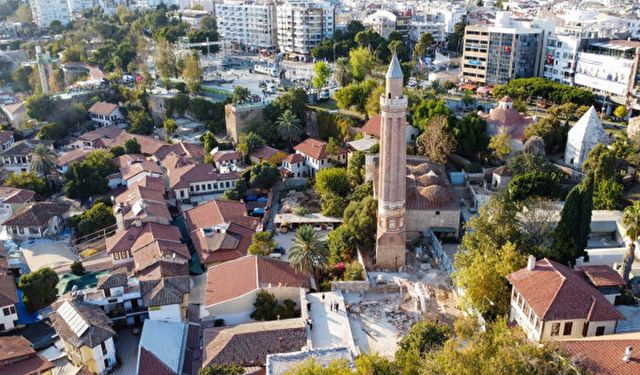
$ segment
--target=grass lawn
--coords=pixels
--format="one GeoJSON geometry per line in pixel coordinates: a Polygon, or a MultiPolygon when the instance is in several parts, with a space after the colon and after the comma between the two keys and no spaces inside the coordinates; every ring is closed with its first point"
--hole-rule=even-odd
{"type": "Polygon", "coordinates": [[[312,105],[308,105],[308,107],[318,110],[329,110],[333,111],[334,110],[338,110],[335,100],[331,99],[324,101],[320,101],[312,105]]]}

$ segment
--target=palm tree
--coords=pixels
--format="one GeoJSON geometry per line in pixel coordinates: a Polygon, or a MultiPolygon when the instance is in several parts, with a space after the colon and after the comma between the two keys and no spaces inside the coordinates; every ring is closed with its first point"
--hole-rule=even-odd
{"type": "Polygon", "coordinates": [[[326,263],[327,257],[327,250],[312,226],[308,225],[304,225],[297,229],[289,255],[289,263],[298,271],[307,274],[313,274],[326,263]]]}
{"type": "Polygon", "coordinates": [[[302,135],[303,131],[300,120],[295,113],[290,110],[285,110],[276,122],[277,131],[280,137],[287,142],[291,146],[293,142],[298,142],[302,135]]]}
{"type": "Polygon", "coordinates": [[[55,155],[43,144],[37,144],[33,151],[32,150],[31,159],[30,170],[40,176],[47,178],[51,173],[55,169],[56,159],[55,155]]]}
{"type": "Polygon", "coordinates": [[[625,208],[622,219],[623,223],[627,229],[626,234],[630,240],[629,244],[623,258],[622,276],[628,284],[630,274],[635,257],[635,243],[640,235],[640,201],[636,201],[632,205],[625,208]]]}
{"type": "Polygon", "coordinates": [[[335,62],[334,77],[337,83],[342,87],[347,86],[351,80],[351,72],[348,58],[340,58],[335,62]]]}

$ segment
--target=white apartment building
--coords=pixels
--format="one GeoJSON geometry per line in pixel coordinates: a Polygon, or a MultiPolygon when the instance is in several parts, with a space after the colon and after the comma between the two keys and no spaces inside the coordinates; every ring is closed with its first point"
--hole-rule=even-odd
{"type": "Polygon", "coordinates": [[[410,39],[417,42],[423,33],[430,33],[436,42],[444,42],[448,34],[446,30],[447,26],[446,23],[441,20],[436,16],[429,14],[419,14],[413,16],[410,29],[410,39]]]}
{"type": "Polygon", "coordinates": [[[312,49],[324,39],[332,38],[335,28],[335,8],[331,3],[324,1],[298,0],[289,0],[278,6],[277,13],[277,39],[279,48],[291,57],[301,60],[308,60],[312,49]]]}
{"type": "Polygon", "coordinates": [[[276,19],[276,3],[271,1],[257,2],[246,0],[228,0],[215,4],[215,12],[217,19],[217,24],[221,39],[228,45],[233,48],[238,48],[245,47],[252,50],[276,48],[277,44],[276,19]]]}
{"type": "Polygon", "coordinates": [[[545,56],[543,56],[543,65],[544,63],[543,74],[544,78],[565,84],[573,86],[573,79],[575,74],[576,62],[578,54],[578,50],[580,45],[580,38],[568,35],[559,35],[551,34],[547,43],[545,56]]]}
{"type": "Polygon", "coordinates": [[[69,14],[70,12],[70,17],[76,18],[80,16],[83,11],[92,9],[94,6],[99,5],[97,0],[67,0],[69,14]]]}
{"type": "Polygon", "coordinates": [[[33,20],[39,27],[49,27],[53,21],[59,21],[64,25],[68,24],[70,21],[69,5],[67,0],[29,0],[32,13],[33,20]]]}
{"type": "Polygon", "coordinates": [[[385,10],[379,10],[374,13],[368,16],[365,22],[365,24],[371,27],[375,31],[383,37],[387,39],[390,33],[396,30],[396,26],[397,16],[393,13],[389,11],[385,10]]]}

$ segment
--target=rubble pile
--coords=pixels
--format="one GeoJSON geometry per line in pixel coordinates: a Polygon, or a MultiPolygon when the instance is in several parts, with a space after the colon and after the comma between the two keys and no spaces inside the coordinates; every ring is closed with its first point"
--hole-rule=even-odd
{"type": "Polygon", "coordinates": [[[320,212],[320,200],[316,193],[311,189],[304,191],[291,190],[281,199],[281,213],[296,213],[297,209],[303,208],[310,213],[320,212]]]}

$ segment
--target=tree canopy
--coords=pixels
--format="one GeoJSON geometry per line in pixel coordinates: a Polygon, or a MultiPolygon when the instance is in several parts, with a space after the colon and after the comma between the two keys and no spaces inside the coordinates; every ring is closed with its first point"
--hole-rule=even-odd
{"type": "Polygon", "coordinates": [[[57,291],[56,286],[59,280],[58,276],[51,268],[45,267],[33,272],[21,275],[18,286],[24,293],[23,300],[28,310],[34,312],[49,305],[55,301],[57,297],[57,291]]]}

